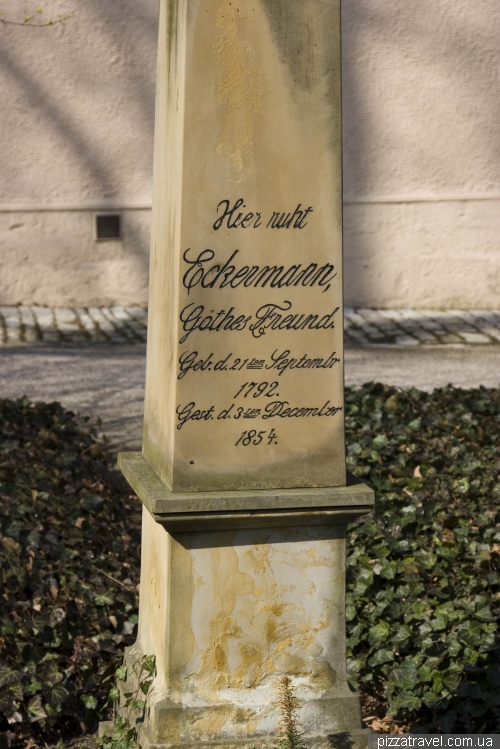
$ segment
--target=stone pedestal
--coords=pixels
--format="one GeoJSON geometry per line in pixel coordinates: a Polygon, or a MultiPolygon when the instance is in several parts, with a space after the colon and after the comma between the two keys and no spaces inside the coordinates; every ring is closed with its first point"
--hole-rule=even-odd
{"type": "Polygon", "coordinates": [[[362,731],[359,698],[348,687],[345,666],[345,545],[346,523],[371,509],[374,495],[365,485],[354,480],[346,487],[312,490],[243,491],[178,495],[168,492],[139,452],[120,455],[120,468],[144,504],[138,643],[126,655],[131,664],[143,653],[157,656],[157,674],[146,717],[139,730],[140,745],[157,749],[186,749],[190,747],[268,747],[278,731],[277,687],[280,675],[290,675],[299,705],[299,716],[308,746],[330,746],[327,736],[347,732],[356,743],[366,743],[366,733],[362,731]]]}

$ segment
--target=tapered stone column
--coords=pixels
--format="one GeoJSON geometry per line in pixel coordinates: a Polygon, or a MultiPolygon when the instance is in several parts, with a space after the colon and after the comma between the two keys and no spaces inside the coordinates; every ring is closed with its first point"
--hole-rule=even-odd
{"type": "Polygon", "coordinates": [[[254,747],[268,745],[278,728],[276,688],[280,675],[290,675],[299,703],[301,724],[310,746],[328,746],[328,735],[347,731],[358,741],[364,741],[358,697],[348,687],[345,668],[345,538],[347,522],[371,509],[374,495],[363,483],[346,479],[343,410],[342,248],[340,21],[338,0],[243,0],[161,0],[146,390],[143,453],[121,454],[120,468],[144,504],[139,629],[138,640],[127,656],[130,663],[140,654],[155,654],[158,671],[140,736],[143,747],[254,747]]]}

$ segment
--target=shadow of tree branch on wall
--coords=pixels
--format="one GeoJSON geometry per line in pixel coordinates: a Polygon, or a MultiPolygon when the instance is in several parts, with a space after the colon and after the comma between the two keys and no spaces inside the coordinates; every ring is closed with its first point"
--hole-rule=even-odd
{"type": "MultiPolygon", "coordinates": [[[[155,69],[157,34],[157,10],[155,4],[125,0],[117,4],[84,0],[66,28],[23,28],[1,27],[0,60],[4,106],[3,140],[9,144],[0,181],[0,203],[25,203],[29,214],[30,203],[55,204],[124,202],[150,203],[153,151],[155,69]]],[[[133,215],[125,218],[127,232],[122,245],[122,258],[129,260],[129,274],[137,273],[143,289],[148,270],[149,235],[146,218],[133,215]]],[[[47,225],[39,226],[36,217],[24,231],[33,233],[47,231],[47,225]]],[[[102,289],[92,290],[92,297],[103,297],[104,277],[96,281],[102,289]]],[[[89,261],[82,245],[81,264],[89,261]]],[[[96,246],[105,258],[108,248],[96,246]]],[[[89,283],[94,284],[95,273],[89,276],[89,283]]],[[[93,242],[90,233],[86,242],[93,242]]],[[[36,246],[32,240],[26,246],[36,246]]],[[[50,245],[50,234],[45,244],[50,245]]]]}

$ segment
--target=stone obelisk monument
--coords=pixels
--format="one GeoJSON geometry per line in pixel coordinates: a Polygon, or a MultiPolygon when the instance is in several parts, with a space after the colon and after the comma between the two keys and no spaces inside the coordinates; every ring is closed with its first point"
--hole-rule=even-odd
{"type": "Polygon", "coordinates": [[[144,748],[268,747],[277,730],[276,687],[280,675],[291,676],[305,739],[311,746],[328,746],[328,735],[349,731],[356,741],[363,741],[359,702],[346,679],[344,605],[346,524],[373,505],[373,493],[360,482],[346,480],[343,409],[342,242],[340,0],[160,0],[160,17],[149,320],[143,452],[120,455],[120,468],[144,504],[139,634],[128,660],[142,653],[156,655],[157,677],[139,737],[144,748]]]}

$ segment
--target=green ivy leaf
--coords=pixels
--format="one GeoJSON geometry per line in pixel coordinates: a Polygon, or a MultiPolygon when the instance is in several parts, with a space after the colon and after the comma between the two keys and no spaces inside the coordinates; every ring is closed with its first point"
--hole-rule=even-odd
{"type": "Polygon", "coordinates": [[[418,673],[419,679],[423,682],[430,682],[432,678],[432,669],[425,665],[418,668],[418,673]]]}
{"type": "Polygon", "coordinates": [[[0,664],[0,687],[8,686],[16,682],[20,676],[19,672],[15,671],[5,664],[0,664]]]}
{"type": "Polygon", "coordinates": [[[85,694],[80,696],[80,698],[83,703],[88,710],[95,710],[97,706],[97,700],[94,695],[90,694],[85,694]]]}
{"type": "Polygon", "coordinates": [[[428,691],[423,694],[422,701],[427,707],[432,708],[436,706],[442,699],[441,696],[432,691],[428,691]]]}
{"type": "Polygon", "coordinates": [[[398,696],[391,700],[388,713],[391,715],[395,715],[401,710],[411,711],[412,712],[418,710],[421,705],[422,700],[411,692],[401,692],[398,696]]]}
{"type": "Polygon", "coordinates": [[[394,655],[393,651],[378,649],[375,653],[368,661],[368,665],[372,667],[379,666],[394,660],[394,655]]]}
{"type": "Polygon", "coordinates": [[[429,622],[433,631],[439,631],[447,628],[448,621],[448,617],[444,614],[440,614],[429,622]]]}
{"type": "Polygon", "coordinates": [[[155,655],[148,655],[150,656],[145,656],[142,663],[143,668],[149,673],[153,674],[155,672],[156,664],[156,659],[155,655]]]}
{"type": "Polygon", "coordinates": [[[413,666],[403,666],[397,667],[390,671],[388,678],[389,684],[403,691],[412,690],[419,679],[417,669],[413,666]]]}
{"type": "Polygon", "coordinates": [[[40,682],[35,681],[30,684],[26,687],[25,686],[24,693],[27,695],[33,695],[42,690],[42,683],[40,682]]]}
{"type": "Polygon", "coordinates": [[[475,617],[481,621],[488,622],[495,622],[496,620],[492,614],[489,605],[477,609],[475,612],[475,617]]]}
{"type": "Polygon", "coordinates": [[[115,674],[117,679],[122,681],[126,681],[127,677],[127,668],[125,664],[116,669],[115,674]]]}
{"type": "Polygon", "coordinates": [[[61,707],[68,695],[67,689],[60,683],[55,683],[47,689],[44,689],[43,694],[46,701],[54,711],[61,707]]]}
{"type": "Polygon", "coordinates": [[[152,680],[145,680],[140,682],[139,686],[144,695],[148,694],[152,684],[152,680]]]}
{"type": "Polygon", "coordinates": [[[390,630],[389,623],[382,621],[376,625],[370,628],[368,639],[371,645],[379,645],[386,640],[389,634],[390,630]]]}
{"type": "Polygon", "coordinates": [[[94,603],[98,606],[112,605],[115,599],[115,597],[111,591],[105,591],[94,596],[94,603]]]}
{"type": "Polygon", "coordinates": [[[27,708],[28,712],[31,722],[37,722],[47,717],[47,715],[43,707],[42,703],[42,699],[41,695],[35,695],[28,703],[27,708]]]}
{"type": "Polygon", "coordinates": [[[405,625],[396,628],[391,634],[391,640],[398,644],[406,643],[412,635],[412,632],[409,626],[405,625]]]}

